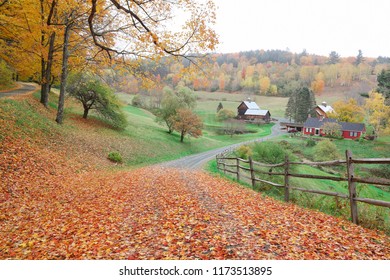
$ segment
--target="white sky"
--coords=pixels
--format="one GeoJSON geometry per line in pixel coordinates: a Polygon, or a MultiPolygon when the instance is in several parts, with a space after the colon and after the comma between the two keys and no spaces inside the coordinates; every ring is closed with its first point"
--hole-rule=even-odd
{"type": "Polygon", "coordinates": [[[305,49],[308,53],[328,56],[331,51],[335,51],[343,57],[350,56],[356,56],[361,48],[364,57],[390,56],[390,0],[259,0],[214,0],[217,6],[217,21],[216,30],[220,37],[220,45],[216,51],[226,53],[262,49],[267,50],[272,49],[289,50],[298,53],[305,49]]]}

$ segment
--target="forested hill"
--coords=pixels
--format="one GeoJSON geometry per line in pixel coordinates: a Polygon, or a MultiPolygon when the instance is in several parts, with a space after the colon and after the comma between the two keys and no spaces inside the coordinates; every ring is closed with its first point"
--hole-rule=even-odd
{"type": "MultiPolygon", "coordinates": [[[[375,88],[377,75],[384,69],[390,69],[390,58],[386,57],[371,58],[365,57],[360,50],[355,57],[341,57],[335,50],[327,56],[322,56],[308,53],[304,51],[300,53],[293,53],[289,51],[275,50],[257,50],[237,53],[223,54],[212,54],[209,65],[202,65],[202,71],[188,75],[181,75],[188,65],[188,60],[180,64],[165,60],[160,64],[146,64],[142,66],[143,70],[151,72],[161,86],[167,85],[173,87],[181,83],[195,90],[213,92],[217,91],[226,92],[243,92],[261,95],[282,96],[289,96],[300,87],[304,86],[310,88],[318,95],[328,91],[352,92],[356,94],[365,93],[375,88]]],[[[110,72],[112,85],[121,91],[131,93],[138,93],[141,88],[135,77],[121,76],[116,73],[110,72]]]]}

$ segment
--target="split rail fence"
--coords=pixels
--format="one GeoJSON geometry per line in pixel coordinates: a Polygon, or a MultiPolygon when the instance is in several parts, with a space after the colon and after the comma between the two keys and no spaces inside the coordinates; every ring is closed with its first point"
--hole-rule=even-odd
{"type": "Polygon", "coordinates": [[[357,159],[352,157],[352,153],[346,150],[346,160],[339,160],[323,162],[290,162],[286,155],[285,161],[279,164],[267,164],[254,161],[250,158],[247,160],[235,157],[227,157],[222,154],[216,156],[218,170],[227,173],[236,174],[237,181],[241,181],[243,177],[250,180],[253,188],[255,188],[256,182],[261,182],[276,187],[284,188],[284,199],[287,203],[290,199],[290,192],[291,190],[343,198],[349,200],[352,222],[358,225],[358,209],[357,202],[361,202],[373,205],[390,208],[390,202],[386,201],[367,198],[357,197],[356,184],[360,183],[385,186],[390,186],[390,180],[379,178],[360,178],[355,175],[355,165],[360,164],[390,164],[390,158],[377,158],[357,159]],[[290,185],[290,177],[339,181],[343,181],[348,182],[348,194],[319,190],[296,187],[290,185]],[[337,166],[346,165],[347,177],[327,176],[291,173],[290,169],[292,165],[327,166],[337,166]],[[284,184],[279,184],[259,178],[259,174],[284,176],[284,184]],[[272,172],[272,168],[285,167],[283,172],[272,172]],[[269,171],[263,171],[255,167],[262,167],[271,168],[269,171]],[[249,172],[250,176],[247,175],[249,172]]]}

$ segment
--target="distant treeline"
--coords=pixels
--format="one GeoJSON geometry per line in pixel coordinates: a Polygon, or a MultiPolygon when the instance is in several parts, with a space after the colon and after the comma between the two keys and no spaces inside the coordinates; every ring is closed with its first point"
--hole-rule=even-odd
{"type": "MultiPolygon", "coordinates": [[[[173,88],[180,84],[197,91],[246,92],[261,95],[289,96],[298,89],[302,87],[308,87],[315,93],[319,94],[327,87],[349,87],[356,81],[363,81],[370,85],[376,85],[375,77],[384,69],[390,69],[390,57],[366,58],[360,50],[355,57],[340,57],[338,53],[333,50],[327,57],[308,53],[304,50],[300,53],[295,53],[285,50],[256,50],[237,53],[221,54],[212,54],[208,64],[200,66],[203,70],[187,72],[189,61],[177,62],[165,60],[158,64],[154,62],[141,64],[139,71],[145,73],[149,73],[158,84],[148,91],[159,90],[167,85],[173,88]]],[[[132,93],[138,93],[141,89],[140,85],[135,76],[121,76],[114,73],[113,84],[120,91],[132,93]]]]}

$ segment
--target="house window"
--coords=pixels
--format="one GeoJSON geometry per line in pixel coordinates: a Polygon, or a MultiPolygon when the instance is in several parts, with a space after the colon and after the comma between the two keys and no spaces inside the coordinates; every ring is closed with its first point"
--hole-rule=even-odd
{"type": "Polygon", "coordinates": [[[351,131],[350,133],[350,137],[357,137],[358,135],[358,133],[356,132],[351,131]]]}

